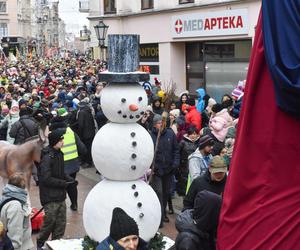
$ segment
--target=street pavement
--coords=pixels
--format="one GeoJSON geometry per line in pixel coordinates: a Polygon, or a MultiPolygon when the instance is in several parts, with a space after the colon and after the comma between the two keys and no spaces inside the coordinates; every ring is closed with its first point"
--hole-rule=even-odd
{"type": "MultiPolygon", "coordinates": [[[[64,237],[65,239],[80,238],[85,237],[86,233],[84,229],[82,215],[84,202],[87,195],[92,188],[100,181],[101,181],[101,177],[97,174],[95,168],[88,168],[86,169],[81,169],[77,176],[78,183],[78,211],[72,211],[70,208],[70,201],[68,197],[66,201],[67,205],[67,225],[64,237]]],[[[181,210],[182,202],[182,198],[175,196],[173,200],[173,204],[175,212],[176,213],[172,215],[168,215],[170,222],[168,223],[164,223],[164,227],[159,231],[162,233],[172,239],[175,240],[177,233],[175,226],[175,222],[176,214],[181,210]]],[[[30,192],[31,202],[32,207],[41,208],[41,203],[40,205],[38,186],[37,188],[32,180],[32,184],[30,192]]],[[[36,234],[33,234],[34,244],[36,239],[36,234]]]]}

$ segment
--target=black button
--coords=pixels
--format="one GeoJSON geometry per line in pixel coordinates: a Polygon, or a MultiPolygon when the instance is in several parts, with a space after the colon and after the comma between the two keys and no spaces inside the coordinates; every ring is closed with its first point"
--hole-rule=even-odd
{"type": "Polygon", "coordinates": [[[131,168],[132,170],[136,170],[136,166],[134,165],[132,165],[131,168]]]}
{"type": "Polygon", "coordinates": [[[136,185],[134,183],[132,186],[132,189],[136,189],[136,185]]]}
{"type": "Polygon", "coordinates": [[[142,203],[140,202],[138,203],[137,204],[137,205],[139,208],[142,207],[142,203]]]}
{"type": "Polygon", "coordinates": [[[132,115],[130,115],[129,118],[132,119],[135,117],[132,115]]]}
{"type": "Polygon", "coordinates": [[[142,213],[140,213],[139,217],[142,218],[144,217],[144,214],[142,213]]]}
{"type": "Polygon", "coordinates": [[[139,113],[141,114],[142,115],[146,112],[143,111],[139,113]]]}
{"type": "Polygon", "coordinates": [[[132,146],[135,146],[133,147],[137,146],[137,142],[135,141],[133,141],[132,144],[132,146]]]}
{"type": "Polygon", "coordinates": [[[121,114],[123,112],[120,110],[119,109],[118,114],[121,114]]]}
{"type": "Polygon", "coordinates": [[[138,195],[138,192],[135,192],[134,195],[136,197],[138,197],[139,193],[138,195]]]}
{"type": "Polygon", "coordinates": [[[122,103],[125,103],[126,101],[125,97],[124,99],[123,97],[121,100],[122,103]]]}
{"type": "Polygon", "coordinates": [[[138,156],[137,155],[133,153],[131,156],[133,160],[134,159],[138,156]]]}
{"type": "Polygon", "coordinates": [[[135,137],[136,133],[135,135],[135,132],[132,132],[131,135],[131,137],[135,137]]]}
{"type": "Polygon", "coordinates": [[[141,100],[144,98],[140,97],[138,99],[139,101],[143,101],[141,100]]]}
{"type": "Polygon", "coordinates": [[[140,117],[140,115],[136,115],[136,118],[139,119],[140,117]]]}
{"type": "Polygon", "coordinates": [[[127,118],[127,115],[123,115],[123,118],[127,118]]]}

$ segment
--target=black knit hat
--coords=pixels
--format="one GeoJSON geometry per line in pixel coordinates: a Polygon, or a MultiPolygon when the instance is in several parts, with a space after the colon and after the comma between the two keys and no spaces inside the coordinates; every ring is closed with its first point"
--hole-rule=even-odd
{"type": "Polygon", "coordinates": [[[49,133],[48,137],[49,141],[49,145],[52,146],[56,145],[62,138],[63,140],[63,138],[64,133],[65,135],[66,129],[57,129],[55,130],[54,130],[50,133],[49,133]]]}
{"type": "Polygon", "coordinates": [[[211,136],[207,135],[203,136],[202,136],[199,141],[199,148],[200,150],[205,148],[207,146],[212,146],[214,145],[214,141],[211,136]]]}
{"type": "Polygon", "coordinates": [[[135,235],[139,236],[139,231],[138,226],[134,219],[129,216],[125,211],[118,207],[115,207],[113,211],[111,223],[110,228],[110,236],[113,240],[117,241],[127,236],[131,235],[135,235]]]}

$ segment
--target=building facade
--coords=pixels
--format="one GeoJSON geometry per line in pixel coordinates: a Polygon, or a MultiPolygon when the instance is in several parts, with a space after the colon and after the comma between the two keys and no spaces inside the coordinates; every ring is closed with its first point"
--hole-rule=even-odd
{"type": "Polygon", "coordinates": [[[15,54],[18,52],[22,54],[26,53],[29,45],[28,42],[32,37],[32,19],[31,0],[0,0],[0,36],[4,53],[7,55],[11,52],[15,54]]]}
{"type": "Polygon", "coordinates": [[[140,53],[141,69],[150,71],[152,78],[156,76],[163,82],[168,82],[172,81],[176,83],[178,93],[187,89],[193,94],[197,88],[204,87],[210,95],[214,96],[218,99],[223,93],[231,91],[238,81],[246,78],[256,23],[259,13],[261,4],[261,0],[151,0],[143,0],[139,1],[131,0],[124,1],[118,0],[89,0],[89,15],[91,35],[91,44],[96,52],[98,42],[93,28],[101,18],[109,26],[107,34],[139,34],[141,46],[140,53]]]}

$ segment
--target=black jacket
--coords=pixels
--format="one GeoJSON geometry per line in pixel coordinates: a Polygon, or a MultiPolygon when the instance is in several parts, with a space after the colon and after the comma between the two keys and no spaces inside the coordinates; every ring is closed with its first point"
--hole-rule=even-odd
{"type": "Polygon", "coordinates": [[[183,139],[181,140],[179,144],[180,154],[180,165],[183,167],[187,167],[188,165],[188,156],[193,153],[194,153],[197,148],[199,144],[199,137],[195,142],[191,141],[187,135],[184,135],[183,139]]]}
{"type": "Polygon", "coordinates": [[[186,196],[183,201],[184,209],[191,209],[195,206],[194,205],[195,198],[198,192],[205,190],[221,195],[223,193],[227,177],[226,175],[223,180],[219,182],[213,181],[212,182],[209,170],[207,170],[204,175],[198,177],[194,180],[193,181],[186,196]]]}
{"type": "MultiPolygon", "coordinates": [[[[179,166],[180,160],[178,142],[177,144],[176,136],[172,129],[168,128],[166,128],[161,134],[154,164],[154,171],[155,175],[161,176],[175,172],[176,168],[179,166]]],[[[151,136],[154,144],[155,146],[157,140],[158,130],[154,128],[153,128],[151,132],[151,136]]]]}
{"type": "Polygon", "coordinates": [[[64,173],[64,162],[63,153],[59,150],[57,150],[49,146],[42,150],[41,162],[38,168],[39,185],[40,193],[40,201],[43,206],[50,202],[60,202],[66,200],[66,192],[67,182],[72,182],[75,180],[64,173]]]}
{"type": "Polygon", "coordinates": [[[90,104],[80,104],[82,105],[78,113],[78,134],[81,140],[83,141],[91,139],[93,139],[95,135],[96,131],[94,118],[92,114],[91,107],[88,105],[90,104]]]}
{"type": "Polygon", "coordinates": [[[175,245],[175,249],[178,250],[207,250],[214,249],[210,247],[209,236],[207,233],[204,233],[198,229],[193,220],[192,214],[194,210],[190,209],[186,210],[177,216],[175,223],[176,228],[179,233],[176,238],[175,245]]]}
{"type": "Polygon", "coordinates": [[[18,121],[13,124],[9,133],[10,137],[15,138],[14,144],[21,144],[25,142],[28,138],[38,135],[39,129],[37,121],[35,121],[35,119],[29,115],[24,115],[20,117],[19,121],[18,121]]]}

